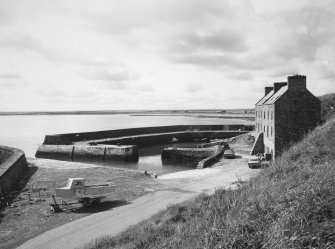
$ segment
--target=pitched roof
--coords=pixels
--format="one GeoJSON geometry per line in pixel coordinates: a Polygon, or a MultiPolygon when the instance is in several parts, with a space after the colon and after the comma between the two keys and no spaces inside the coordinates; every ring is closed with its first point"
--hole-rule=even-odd
{"type": "Polygon", "coordinates": [[[273,89],[272,91],[271,91],[256,103],[256,105],[263,105],[274,93],[273,89]]]}
{"type": "Polygon", "coordinates": [[[262,104],[273,104],[288,90],[288,86],[284,86],[282,87],[273,95],[264,103],[262,104]]]}

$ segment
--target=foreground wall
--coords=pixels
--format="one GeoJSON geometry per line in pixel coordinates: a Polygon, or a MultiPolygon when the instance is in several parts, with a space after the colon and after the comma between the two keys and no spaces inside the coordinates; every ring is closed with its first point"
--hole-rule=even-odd
{"type": "Polygon", "coordinates": [[[0,197],[3,196],[10,191],[11,187],[17,182],[27,169],[28,165],[23,151],[18,149],[0,145],[0,197]]]}

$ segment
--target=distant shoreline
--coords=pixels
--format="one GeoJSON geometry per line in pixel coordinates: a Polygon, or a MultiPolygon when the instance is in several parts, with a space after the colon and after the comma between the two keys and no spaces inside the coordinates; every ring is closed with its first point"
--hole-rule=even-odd
{"type": "Polygon", "coordinates": [[[44,112],[40,111],[32,112],[0,112],[0,116],[6,116],[29,115],[122,115],[145,116],[165,116],[163,115],[172,116],[192,116],[197,115],[201,117],[205,116],[212,117],[217,117],[219,118],[228,114],[241,115],[244,117],[253,117],[254,113],[254,109],[229,109],[225,110],[215,109],[210,109],[206,110],[138,110],[120,111],[116,110],[110,111],[57,111],[53,112],[49,111],[44,112]]]}
{"type": "Polygon", "coordinates": [[[190,115],[182,114],[130,114],[130,116],[176,116],[180,117],[180,116],[184,117],[188,117],[205,118],[210,118],[229,119],[242,119],[250,121],[254,121],[255,119],[254,115],[238,115],[234,116],[230,115],[215,115],[217,116],[211,115],[206,115],[188,114],[190,115]]]}

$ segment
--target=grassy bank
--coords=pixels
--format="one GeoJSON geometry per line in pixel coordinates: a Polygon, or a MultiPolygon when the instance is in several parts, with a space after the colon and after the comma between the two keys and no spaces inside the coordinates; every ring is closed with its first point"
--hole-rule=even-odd
{"type": "Polygon", "coordinates": [[[335,93],[331,93],[318,97],[320,99],[321,103],[321,112],[322,120],[325,121],[330,119],[335,116],[335,93]]]}
{"type": "Polygon", "coordinates": [[[279,158],[274,165],[264,170],[255,178],[235,190],[219,190],[212,196],[200,196],[194,201],[172,206],[148,220],[129,229],[117,237],[112,238],[108,237],[102,238],[84,247],[89,248],[335,248],[335,162],[335,119],[331,119],[311,133],[302,141],[294,145],[279,158]]]}

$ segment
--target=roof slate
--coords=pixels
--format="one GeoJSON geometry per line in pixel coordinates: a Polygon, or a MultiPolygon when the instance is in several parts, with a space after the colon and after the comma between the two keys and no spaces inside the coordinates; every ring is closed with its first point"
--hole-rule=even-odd
{"type": "Polygon", "coordinates": [[[271,92],[270,92],[266,95],[260,100],[255,104],[257,105],[263,105],[274,93],[273,89],[271,92]]]}
{"type": "Polygon", "coordinates": [[[273,104],[288,90],[288,86],[284,86],[282,87],[273,95],[268,99],[267,99],[265,103],[262,104],[273,104]]]}

